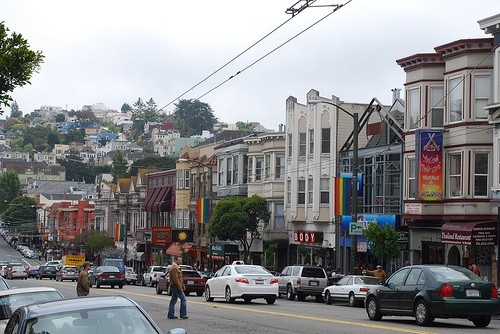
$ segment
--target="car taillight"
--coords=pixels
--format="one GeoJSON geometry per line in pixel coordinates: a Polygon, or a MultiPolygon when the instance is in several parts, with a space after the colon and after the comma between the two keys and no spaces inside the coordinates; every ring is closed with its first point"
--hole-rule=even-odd
{"type": "Polygon", "coordinates": [[[368,292],[369,290],[369,288],[367,287],[363,287],[359,288],[359,291],[362,292],[368,292]]]}
{"type": "Polygon", "coordinates": [[[301,279],[297,279],[296,283],[297,285],[301,285],[301,279]]]}
{"type": "Polygon", "coordinates": [[[249,282],[247,278],[242,277],[238,277],[234,279],[236,280],[235,281],[238,283],[250,284],[249,283],[249,282]]]}
{"type": "Polygon", "coordinates": [[[443,285],[440,291],[440,297],[442,298],[449,297],[453,297],[453,287],[450,285],[443,285]]]}
{"type": "Polygon", "coordinates": [[[491,293],[491,298],[498,298],[498,291],[495,285],[493,283],[491,293]]]}
{"type": "Polygon", "coordinates": [[[278,279],[277,278],[273,278],[270,280],[270,284],[278,284],[278,279]]]}
{"type": "Polygon", "coordinates": [[[125,278],[125,274],[121,273],[116,276],[119,278],[125,278]]]}

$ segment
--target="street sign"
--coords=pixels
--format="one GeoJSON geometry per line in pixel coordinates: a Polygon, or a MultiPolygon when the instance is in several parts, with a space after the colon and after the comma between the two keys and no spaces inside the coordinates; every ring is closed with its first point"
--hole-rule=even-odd
{"type": "Polygon", "coordinates": [[[350,222],[349,225],[349,235],[363,235],[364,223],[362,222],[350,222]]]}

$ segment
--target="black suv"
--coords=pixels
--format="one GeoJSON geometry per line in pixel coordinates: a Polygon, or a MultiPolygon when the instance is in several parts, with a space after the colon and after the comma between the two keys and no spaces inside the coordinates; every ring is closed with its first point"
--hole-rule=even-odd
{"type": "Polygon", "coordinates": [[[308,295],[315,296],[317,302],[323,302],[323,291],[327,286],[327,275],[325,271],[322,267],[303,265],[286,266],[278,277],[279,291],[279,295],[286,294],[287,300],[294,300],[296,295],[298,300],[304,301],[308,295]]]}

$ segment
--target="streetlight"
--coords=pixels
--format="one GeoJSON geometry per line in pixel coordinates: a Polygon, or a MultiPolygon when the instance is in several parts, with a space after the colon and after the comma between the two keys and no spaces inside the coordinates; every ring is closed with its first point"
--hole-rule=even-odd
{"type": "MultiPolygon", "coordinates": [[[[334,103],[329,101],[315,100],[309,100],[308,103],[312,104],[316,104],[323,103],[332,105],[341,110],[353,118],[353,151],[352,174],[352,194],[351,217],[351,221],[356,224],[357,221],[357,181],[358,159],[358,138],[359,130],[358,113],[350,112],[345,109],[334,103]]],[[[356,264],[357,250],[357,235],[353,234],[351,237],[351,268],[353,272],[356,264]]]]}

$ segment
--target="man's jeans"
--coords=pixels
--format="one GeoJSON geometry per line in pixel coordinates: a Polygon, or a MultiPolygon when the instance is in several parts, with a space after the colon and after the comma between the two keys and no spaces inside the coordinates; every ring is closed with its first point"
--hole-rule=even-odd
{"type": "Polygon", "coordinates": [[[177,288],[172,286],[171,289],[172,296],[169,305],[167,317],[173,317],[175,312],[175,306],[177,302],[178,297],[179,298],[181,302],[180,309],[180,316],[181,318],[186,316],[187,314],[186,298],[184,293],[183,291],[179,291],[177,288]]]}

